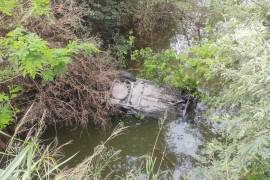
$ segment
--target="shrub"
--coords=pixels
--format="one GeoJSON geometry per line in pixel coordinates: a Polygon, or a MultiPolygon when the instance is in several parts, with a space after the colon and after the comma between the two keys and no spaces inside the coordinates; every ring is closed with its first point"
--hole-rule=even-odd
{"type": "Polygon", "coordinates": [[[0,12],[1,12],[5,14],[11,16],[9,15],[13,15],[12,14],[13,9],[17,6],[17,0],[1,0],[0,3],[0,12]]]}
{"type": "Polygon", "coordinates": [[[180,89],[186,89],[192,92],[194,92],[203,86],[205,82],[210,81],[214,79],[221,82],[221,80],[218,73],[213,72],[211,67],[220,62],[224,63],[228,66],[233,63],[226,56],[226,52],[227,50],[219,48],[216,44],[212,43],[207,43],[201,46],[193,47],[185,54],[178,55],[174,50],[169,49],[159,53],[155,53],[149,48],[134,51],[132,57],[133,60],[142,61],[144,64],[142,74],[145,78],[150,79],[160,84],[167,84],[180,89]],[[215,53],[219,51],[219,54],[215,53]]]}
{"type": "Polygon", "coordinates": [[[97,48],[92,44],[85,43],[81,44],[75,41],[71,42],[66,48],[50,48],[47,42],[43,40],[34,33],[29,33],[22,28],[16,28],[16,29],[8,33],[5,38],[0,38],[1,52],[2,56],[10,61],[19,72],[24,76],[28,75],[32,78],[34,78],[38,75],[42,77],[45,80],[51,80],[57,75],[61,74],[65,72],[66,66],[70,61],[72,55],[78,53],[82,50],[88,53],[97,52],[97,48]]]}
{"type": "MultiPolygon", "coordinates": [[[[222,61],[211,67],[214,72],[220,72],[225,82],[215,102],[215,108],[223,110],[216,118],[220,125],[220,137],[213,140],[206,145],[201,160],[200,168],[196,168],[199,173],[207,179],[269,179],[270,175],[270,141],[269,114],[270,110],[269,105],[269,83],[269,53],[269,28],[262,23],[267,19],[267,12],[270,6],[269,2],[264,0],[255,2],[238,2],[227,0],[224,4],[220,3],[224,7],[222,12],[227,21],[218,23],[220,27],[214,34],[215,43],[222,49],[230,49],[232,53],[225,54],[236,63],[232,66],[226,66],[222,61]]],[[[219,50],[214,54],[221,54],[219,50]]],[[[198,180],[198,177],[193,178],[198,180]]]]}
{"type": "MultiPolygon", "coordinates": [[[[28,76],[33,79],[40,77],[45,81],[49,81],[53,80],[56,76],[65,73],[67,66],[70,62],[73,55],[84,52],[87,54],[100,51],[93,44],[89,43],[80,43],[76,41],[70,42],[66,48],[50,48],[48,43],[40,38],[36,34],[28,32],[22,28],[16,28],[16,29],[8,33],[6,37],[0,39],[0,53],[3,59],[8,60],[10,64],[14,70],[19,75],[28,76]]],[[[9,97],[3,95],[0,108],[0,128],[4,128],[8,124],[10,123],[13,115],[15,113],[11,107],[8,102],[13,98],[13,92],[8,92],[12,95],[9,97]]],[[[5,68],[7,74],[0,75],[2,80],[4,77],[8,77],[11,72],[5,68]]]]}
{"type": "Polygon", "coordinates": [[[114,37],[115,44],[111,47],[112,54],[116,59],[116,63],[117,63],[119,67],[125,68],[128,67],[129,62],[132,49],[134,48],[134,37],[130,34],[131,35],[127,38],[124,37],[124,36],[117,34],[114,37]]]}

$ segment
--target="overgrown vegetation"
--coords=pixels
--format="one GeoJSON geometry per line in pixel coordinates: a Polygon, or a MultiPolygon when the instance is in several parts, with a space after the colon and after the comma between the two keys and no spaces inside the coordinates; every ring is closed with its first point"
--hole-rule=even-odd
{"type": "Polygon", "coordinates": [[[226,3],[220,5],[224,10],[222,13],[225,21],[220,23],[221,28],[215,35],[217,44],[224,48],[230,49],[234,54],[227,54],[234,62],[234,66],[229,67],[222,63],[217,63],[215,66],[216,71],[220,72],[225,82],[223,90],[217,98],[219,107],[228,110],[219,116],[219,121],[221,125],[221,132],[222,138],[210,142],[205,150],[205,158],[203,162],[209,167],[202,169],[203,174],[209,179],[218,179],[222,178],[229,179],[268,179],[270,175],[269,166],[270,151],[269,148],[269,110],[267,104],[269,104],[268,94],[269,74],[268,68],[269,62],[269,31],[269,27],[265,25],[269,18],[269,10],[270,6],[269,1],[261,1],[253,2],[242,2],[226,1],[226,3]]]}
{"type": "Polygon", "coordinates": [[[143,59],[144,63],[144,76],[153,79],[160,83],[167,83],[179,88],[186,88],[190,90],[197,90],[214,82],[215,86],[214,90],[219,94],[210,93],[212,89],[206,88],[203,92],[208,94],[213,103],[211,108],[224,110],[215,118],[220,124],[220,133],[221,137],[208,143],[204,152],[204,156],[200,159],[203,164],[200,164],[200,176],[193,178],[196,179],[202,176],[208,179],[266,179],[270,177],[269,164],[270,153],[269,146],[269,123],[268,94],[269,74],[268,70],[269,60],[269,10],[270,6],[269,2],[263,0],[254,2],[246,1],[233,1],[229,0],[223,1],[211,1],[210,8],[210,13],[217,15],[209,17],[208,24],[206,28],[209,32],[209,41],[198,47],[192,47],[187,54],[176,55],[176,53],[170,50],[160,53],[155,53],[150,49],[145,49],[138,51],[134,51],[135,59],[143,59]]]}
{"type": "MultiPolygon", "coordinates": [[[[130,58],[143,63],[142,77],[154,81],[159,84],[166,84],[182,90],[187,90],[195,95],[207,96],[213,110],[223,110],[214,118],[220,125],[219,136],[207,144],[198,160],[197,167],[190,178],[197,179],[201,177],[208,179],[268,179],[270,175],[270,158],[269,95],[270,73],[269,69],[270,5],[268,0],[247,1],[221,0],[210,0],[206,10],[201,8],[197,19],[187,13],[189,7],[185,1],[181,1],[176,4],[172,1],[127,1],[117,0],[91,1],[80,0],[56,1],[42,0],[0,0],[0,129],[6,129],[10,124],[17,125],[24,121],[20,128],[24,133],[29,129],[34,129],[36,123],[41,119],[47,124],[56,123],[86,127],[90,122],[97,126],[105,128],[109,123],[111,108],[108,104],[110,85],[117,72],[115,65],[127,68],[130,58]],[[183,25],[192,21],[195,25],[195,30],[201,43],[191,46],[186,53],[178,54],[171,49],[157,52],[150,48],[145,48],[146,45],[152,46],[159,35],[166,31],[174,32],[178,22],[183,25]],[[109,49],[111,53],[99,51],[100,41],[91,37],[94,31],[98,32],[104,40],[104,47],[109,49]],[[200,28],[204,28],[208,39],[203,39],[200,28]],[[202,19],[205,14],[209,15],[206,22],[202,19]],[[136,46],[143,49],[134,50],[136,46]],[[143,39],[146,43],[140,44],[143,39]],[[134,34],[129,34],[131,29],[134,34]]],[[[15,154],[9,151],[3,154],[3,160],[10,160],[1,165],[0,177],[4,179],[15,177],[19,179],[44,178],[48,179],[54,176],[60,179],[84,179],[90,177],[94,179],[102,179],[109,163],[117,159],[119,152],[105,147],[106,142],[98,147],[93,155],[75,168],[60,173],[59,164],[56,160],[57,154],[52,153],[49,146],[41,146],[37,139],[16,142],[11,143],[15,154]]],[[[145,169],[148,179],[159,179],[153,172],[157,164],[152,154],[146,161],[145,169]]],[[[131,173],[127,176],[135,179],[139,177],[131,173]]],[[[14,137],[8,137],[10,142],[14,142],[14,137]]],[[[14,127],[12,131],[18,132],[14,127]]]]}
{"type": "MultiPolygon", "coordinates": [[[[13,5],[11,10],[10,2],[3,2],[1,11],[5,14],[1,20],[1,24],[12,22],[6,29],[2,29],[4,33],[0,40],[0,55],[2,72],[1,77],[0,89],[3,95],[1,99],[1,116],[0,123],[2,128],[12,122],[12,119],[19,119],[30,106],[33,107],[27,117],[31,121],[38,121],[44,108],[50,111],[47,115],[47,124],[58,119],[59,122],[64,121],[68,124],[78,123],[83,126],[87,126],[89,118],[93,118],[96,125],[104,127],[107,122],[108,116],[103,107],[109,108],[106,102],[106,93],[109,89],[110,80],[116,72],[103,57],[109,57],[104,54],[95,58],[91,55],[99,53],[98,44],[93,41],[86,40],[84,36],[79,40],[76,36],[72,24],[76,19],[81,18],[77,8],[74,9],[74,2],[70,1],[66,2],[62,10],[57,9],[53,9],[52,13],[57,17],[51,23],[52,16],[50,7],[51,3],[47,0],[34,0],[30,2],[25,1],[31,8],[24,7],[17,1],[13,5]],[[9,97],[4,94],[12,94],[9,87],[17,85],[21,87],[18,97],[9,97]],[[66,16],[73,13],[73,17],[65,23],[71,22],[68,26],[62,23],[66,16]],[[67,5],[71,8],[66,14],[65,9],[67,5]],[[77,63],[71,63],[74,58],[77,63]],[[54,30],[55,25],[60,28],[54,30]],[[71,78],[62,77],[66,75],[71,78]],[[17,111],[18,107],[22,112],[17,111]],[[79,74],[83,72],[84,70],[85,74],[79,74]],[[110,70],[110,72],[104,72],[110,70]]],[[[54,2],[56,7],[57,2],[54,2]]]]}
{"type": "Polygon", "coordinates": [[[187,16],[183,11],[184,8],[180,6],[179,7],[174,4],[175,1],[159,0],[147,0],[149,1],[141,0],[137,1],[133,0],[129,1],[119,0],[88,1],[82,0],[77,0],[81,8],[85,10],[85,18],[87,23],[81,24],[86,28],[91,29],[93,33],[101,37],[103,41],[103,47],[110,49],[115,60],[119,67],[126,68],[130,61],[130,52],[136,47],[154,46],[155,42],[157,42],[161,34],[165,36],[171,35],[175,32],[177,23],[179,20],[183,19],[187,16]]]}
{"type": "Polygon", "coordinates": [[[201,46],[190,48],[189,52],[185,54],[178,55],[174,50],[166,50],[163,52],[155,53],[149,48],[134,51],[132,55],[132,59],[138,61],[143,61],[144,67],[142,72],[142,76],[148,79],[150,79],[160,84],[167,84],[174,87],[181,89],[186,89],[190,91],[190,92],[194,92],[207,81],[213,80],[218,78],[219,74],[217,73],[212,73],[213,69],[211,67],[215,64],[219,62],[225,62],[226,66],[227,66],[231,63],[226,56],[228,52],[220,47],[213,43],[207,43],[201,46]],[[218,58],[214,59],[217,52],[220,54],[218,58]]]}

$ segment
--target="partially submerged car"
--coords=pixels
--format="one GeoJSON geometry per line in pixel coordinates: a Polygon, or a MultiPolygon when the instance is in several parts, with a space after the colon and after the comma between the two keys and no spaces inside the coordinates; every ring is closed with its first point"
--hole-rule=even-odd
{"type": "Polygon", "coordinates": [[[123,110],[127,113],[137,115],[143,115],[144,117],[157,119],[164,117],[170,119],[176,118],[178,116],[182,116],[185,109],[185,101],[172,93],[169,93],[166,88],[158,87],[149,81],[141,79],[127,78],[121,78],[114,80],[111,90],[111,96],[110,100],[111,104],[123,110]]]}

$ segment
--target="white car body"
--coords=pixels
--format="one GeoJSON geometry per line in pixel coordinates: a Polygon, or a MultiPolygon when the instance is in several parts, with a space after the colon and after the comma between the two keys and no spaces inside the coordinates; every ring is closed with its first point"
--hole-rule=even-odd
{"type": "Polygon", "coordinates": [[[175,118],[179,114],[179,110],[177,109],[177,105],[179,105],[182,101],[178,99],[175,95],[172,95],[167,92],[165,88],[160,88],[154,85],[150,81],[139,79],[135,80],[137,81],[133,81],[125,80],[124,81],[116,80],[114,81],[111,90],[111,97],[110,101],[112,105],[123,108],[132,114],[140,114],[145,117],[156,118],[175,118]]]}

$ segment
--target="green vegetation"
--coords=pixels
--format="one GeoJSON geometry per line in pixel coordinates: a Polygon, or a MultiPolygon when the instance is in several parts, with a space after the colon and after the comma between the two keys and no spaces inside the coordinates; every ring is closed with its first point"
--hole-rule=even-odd
{"type": "MultiPolygon", "coordinates": [[[[202,175],[209,179],[267,179],[270,175],[269,124],[269,113],[268,104],[270,103],[268,98],[269,90],[269,47],[269,35],[270,31],[267,22],[269,22],[269,11],[270,5],[268,1],[246,2],[232,1],[228,0],[224,2],[216,0],[211,3],[210,9],[213,14],[219,14],[223,16],[210,16],[206,29],[210,32],[210,41],[198,47],[193,47],[185,54],[177,55],[173,50],[167,50],[161,53],[155,53],[150,49],[144,49],[134,52],[134,59],[143,60],[144,64],[143,76],[161,83],[165,83],[180,88],[186,88],[190,90],[197,90],[198,88],[207,87],[211,81],[216,81],[217,85],[215,90],[219,90],[217,96],[211,96],[214,102],[212,108],[222,109],[227,110],[215,118],[220,124],[220,133],[221,137],[208,143],[204,151],[204,157],[200,160],[206,167],[198,168],[202,175]]],[[[212,89],[207,88],[204,92],[208,92],[212,89]]]]}
{"type": "Polygon", "coordinates": [[[1,93],[0,94],[0,129],[3,129],[12,122],[12,120],[16,112],[18,112],[18,109],[14,108],[11,104],[11,100],[16,97],[19,92],[21,91],[21,87],[19,86],[13,85],[15,86],[9,87],[9,94],[1,93]]]}
{"type": "Polygon", "coordinates": [[[16,7],[17,3],[17,0],[4,0],[0,2],[0,12],[2,12],[7,15],[11,15],[12,14],[12,10],[16,7]]]}
{"type": "Polygon", "coordinates": [[[48,16],[50,13],[50,0],[32,0],[32,14],[35,16],[41,16],[43,15],[48,16]]]}
{"type": "MultiPolygon", "coordinates": [[[[42,15],[48,16],[50,13],[50,0],[31,0],[31,14],[34,16],[44,16],[42,15]]],[[[0,12],[4,13],[5,15],[12,16],[13,12],[13,11],[17,6],[21,6],[20,3],[27,2],[22,0],[2,0],[0,3],[0,12]]]]}
{"type": "Polygon", "coordinates": [[[0,129],[2,129],[6,127],[6,126],[10,124],[13,116],[13,112],[10,107],[10,106],[6,104],[7,98],[8,97],[2,94],[0,94],[0,99],[1,97],[0,104],[1,102],[0,111],[0,120],[1,118],[0,125],[0,129]]]}
{"type": "Polygon", "coordinates": [[[32,79],[39,75],[45,80],[53,80],[54,77],[65,72],[66,66],[69,62],[72,55],[81,51],[86,51],[87,53],[98,52],[97,48],[92,44],[79,44],[75,41],[70,43],[66,48],[49,48],[47,42],[43,40],[33,33],[27,33],[24,29],[20,28],[16,28],[16,29],[8,33],[6,38],[0,38],[1,51],[4,56],[2,57],[8,60],[12,63],[14,68],[18,69],[20,73],[24,76],[29,75],[32,79]]]}
{"type": "MultiPolygon", "coordinates": [[[[35,121],[44,120],[47,111],[52,121],[63,122],[70,125],[75,121],[87,126],[90,118],[98,126],[104,127],[108,124],[109,112],[107,100],[110,83],[117,73],[112,59],[116,59],[117,67],[128,68],[131,59],[143,64],[140,76],[161,85],[167,85],[182,90],[186,90],[194,95],[207,98],[212,110],[219,111],[213,119],[219,124],[219,132],[216,137],[206,144],[198,160],[196,168],[190,178],[195,179],[202,177],[206,179],[268,179],[270,175],[270,100],[269,96],[270,82],[269,58],[270,22],[270,4],[268,0],[249,1],[245,0],[210,0],[205,9],[207,22],[196,20],[197,27],[204,27],[205,39],[200,36],[201,42],[192,46],[184,53],[177,54],[172,48],[158,52],[144,45],[150,45],[157,36],[153,35],[175,30],[177,22],[196,21],[185,13],[189,8],[186,1],[166,1],[142,0],[138,1],[108,0],[100,1],[72,0],[64,1],[36,0],[0,0],[0,129],[4,131],[16,131],[16,126],[28,118],[25,129],[36,129],[35,121]],[[97,48],[99,43],[91,43],[92,31],[100,35],[105,42],[103,52],[97,48]],[[145,39],[143,45],[138,42],[145,39]],[[91,32],[84,33],[83,29],[91,32]]],[[[53,177],[60,179],[101,179],[107,176],[106,171],[118,157],[120,152],[105,146],[110,138],[95,149],[94,154],[74,168],[63,171],[58,168],[74,156],[60,162],[56,152],[51,151],[52,145],[44,146],[39,142],[39,138],[32,135],[23,141],[16,139],[16,143],[11,143],[5,153],[1,153],[5,161],[1,166],[0,175],[1,179],[49,179],[53,177]]],[[[135,180],[144,172],[149,179],[158,179],[161,172],[153,153],[145,159],[144,168],[139,168],[137,172],[130,172],[125,175],[135,180]]],[[[15,139],[1,131],[2,135],[8,137],[10,143],[15,139]]],[[[112,137],[122,132],[120,130],[113,132],[112,137]]]]}
{"type": "MultiPolygon", "coordinates": [[[[8,33],[5,38],[0,38],[1,52],[2,56],[1,58],[8,60],[14,71],[23,76],[28,76],[33,79],[34,79],[38,76],[47,81],[52,81],[55,76],[65,73],[67,66],[70,62],[72,55],[84,52],[90,54],[93,52],[98,52],[98,50],[93,44],[89,43],[79,43],[76,41],[71,42],[66,48],[50,48],[47,42],[43,40],[33,33],[29,33],[21,28],[16,28],[16,29],[8,33]]],[[[4,127],[11,122],[12,116],[12,112],[10,108],[6,105],[2,105],[0,110],[1,114],[0,124],[1,124],[0,128],[4,127]]],[[[2,97],[1,104],[7,104],[7,99],[2,97]]]]}
{"type": "Polygon", "coordinates": [[[228,56],[228,54],[233,55],[233,52],[229,49],[219,46],[218,44],[209,42],[197,47],[195,46],[189,49],[187,53],[178,55],[174,50],[166,50],[163,52],[155,53],[149,48],[134,51],[132,55],[132,59],[138,61],[142,61],[143,65],[142,76],[155,82],[159,84],[167,84],[174,87],[181,89],[186,89],[193,93],[197,92],[198,88],[201,88],[210,90],[209,83],[210,82],[216,81],[215,92],[218,87],[218,85],[221,86],[223,82],[221,76],[221,72],[216,71],[215,66],[220,63],[227,67],[233,66],[234,62],[232,57],[228,56]]]}
{"type": "MultiPolygon", "coordinates": [[[[11,78],[17,77],[21,75],[25,77],[29,76],[32,80],[38,77],[45,81],[52,81],[57,75],[61,75],[65,73],[68,65],[71,61],[71,58],[76,54],[86,54],[90,55],[94,52],[100,52],[94,44],[85,42],[86,43],[79,42],[75,40],[71,42],[64,48],[51,48],[48,42],[39,37],[36,33],[29,32],[22,27],[16,27],[15,29],[7,33],[5,37],[0,37],[0,59],[5,61],[1,66],[2,70],[0,80],[5,81],[11,78]]],[[[5,95],[5,93],[1,93],[0,104],[0,130],[12,122],[13,117],[16,113],[11,106],[10,102],[14,97],[15,90],[10,90],[7,92],[10,96],[5,95]]],[[[32,9],[33,15],[39,16],[44,15],[48,15],[50,8],[49,0],[32,0],[32,9]]],[[[8,2],[4,1],[1,5],[1,11],[11,17],[11,10],[16,7],[16,3],[8,2]]]]}
{"type": "Polygon", "coordinates": [[[221,23],[224,28],[218,33],[216,33],[216,42],[222,47],[231,49],[235,56],[227,55],[234,60],[235,65],[231,67],[227,67],[224,63],[217,63],[215,66],[216,71],[222,73],[222,77],[225,82],[222,92],[218,98],[218,106],[229,111],[219,116],[219,121],[221,124],[221,132],[222,138],[210,142],[205,150],[205,164],[210,167],[203,168],[203,174],[209,179],[218,179],[222,178],[229,179],[267,179],[270,175],[269,160],[270,156],[269,143],[269,109],[267,104],[269,104],[268,94],[269,88],[268,86],[269,82],[269,47],[269,28],[261,22],[266,21],[270,18],[268,14],[270,5],[268,1],[262,1],[246,3],[234,3],[228,0],[228,4],[224,4],[225,13],[223,12],[226,22],[221,23]]]}
{"type": "Polygon", "coordinates": [[[213,56],[217,49],[214,45],[206,44],[201,47],[191,49],[189,53],[185,54],[179,55],[173,50],[167,50],[163,52],[159,53],[155,53],[149,48],[134,51],[132,55],[132,59],[138,61],[144,61],[144,68],[142,72],[143,76],[160,84],[168,84],[177,88],[181,89],[185,88],[189,90],[194,92],[197,88],[202,79],[211,79],[210,67],[213,56]]]}
{"type": "Polygon", "coordinates": [[[125,68],[127,68],[129,63],[130,57],[132,50],[134,47],[134,39],[135,37],[130,34],[130,35],[127,40],[125,37],[118,34],[116,34],[114,38],[115,44],[114,46],[113,44],[111,51],[112,51],[112,55],[117,59],[117,63],[120,67],[125,68]]]}
{"type": "MultiPolygon", "coordinates": [[[[30,179],[34,178],[43,179],[48,179],[52,176],[54,171],[59,171],[59,167],[65,163],[68,159],[58,164],[55,158],[56,156],[57,155],[52,153],[50,145],[45,148],[40,147],[38,143],[34,141],[32,142],[25,142],[25,144],[15,156],[15,158],[11,160],[11,162],[7,165],[5,169],[1,169],[0,172],[1,179],[5,180],[14,179],[30,179]]],[[[9,154],[3,154],[9,156],[11,155],[9,154]]]]}

